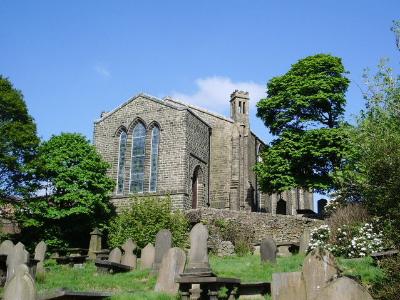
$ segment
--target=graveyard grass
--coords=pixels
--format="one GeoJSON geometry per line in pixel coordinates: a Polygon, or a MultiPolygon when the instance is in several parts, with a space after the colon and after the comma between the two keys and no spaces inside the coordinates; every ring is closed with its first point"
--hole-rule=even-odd
{"type": "MultiPolygon", "coordinates": [[[[67,266],[56,265],[53,261],[49,260],[46,264],[48,270],[46,276],[37,280],[37,284],[40,295],[41,294],[63,288],[76,291],[88,291],[107,292],[116,295],[110,298],[114,300],[143,299],[156,300],[177,299],[168,295],[157,293],[153,291],[157,279],[146,270],[137,270],[132,272],[115,274],[98,274],[93,263],[87,263],[84,268],[70,268],[67,266]]],[[[219,276],[240,278],[243,282],[250,282],[271,281],[272,277],[272,273],[281,272],[291,272],[300,270],[304,259],[304,255],[297,255],[285,258],[278,258],[276,264],[260,264],[260,257],[255,255],[249,255],[241,257],[235,256],[221,258],[214,256],[210,257],[211,266],[214,272],[219,276]]],[[[351,276],[359,279],[368,287],[371,283],[382,279],[384,275],[381,270],[373,265],[371,257],[359,259],[338,259],[339,266],[345,275],[351,276]]]]}

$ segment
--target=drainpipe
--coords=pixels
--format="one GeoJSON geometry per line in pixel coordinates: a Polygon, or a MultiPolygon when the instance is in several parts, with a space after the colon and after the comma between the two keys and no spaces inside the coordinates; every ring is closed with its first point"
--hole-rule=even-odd
{"type": "Polygon", "coordinates": [[[211,140],[212,128],[209,128],[209,140],[208,159],[208,187],[207,192],[208,196],[207,205],[209,207],[211,206],[210,201],[210,172],[211,154],[211,140]]]}

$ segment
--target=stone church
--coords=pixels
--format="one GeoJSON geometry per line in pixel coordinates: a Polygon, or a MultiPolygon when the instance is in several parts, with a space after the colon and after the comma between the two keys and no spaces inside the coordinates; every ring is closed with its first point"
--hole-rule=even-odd
{"type": "Polygon", "coordinates": [[[100,119],[94,122],[94,144],[102,156],[110,165],[109,176],[115,179],[116,185],[112,197],[113,203],[118,207],[126,205],[130,196],[170,196],[174,207],[180,209],[207,207],[236,210],[258,211],[294,215],[298,209],[313,209],[313,198],[311,193],[300,190],[293,190],[278,194],[267,195],[260,192],[253,166],[259,158],[258,154],[265,145],[250,129],[249,118],[249,93],[236,90],[230,96],[230,118],[179,101],[168,97],[161,99],[143,94],[135,96],[112,111],[101,115],[100,119]]]}

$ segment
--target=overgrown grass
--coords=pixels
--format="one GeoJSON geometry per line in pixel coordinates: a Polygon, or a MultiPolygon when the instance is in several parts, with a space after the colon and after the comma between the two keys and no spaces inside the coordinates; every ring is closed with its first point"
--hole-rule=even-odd
{"type": "Polygon", "coordinates": [[[135,299],[164,300],[176,298],[163,294],[153,292],[156,280],[156,278],[150,274],[149,270],[136,270],[132,272],[113,274],[96,273],[96,268],[93,263],[88,263],[82,268],[73,268],[63,265],[57,265],[50,263],[48,266],[48,270],[44,277],[37,280],[37,286],[39,294],[50,293],[61,288],[76,291],[96,291],[106,292],[117,295],[110,298],[114,300],[135,299]]]}
{"type": "MultiPolygon", "coordinates": [[[[88,263],[82,268],[71,268],[67,266],[56,265],[51,260],[47,264],[48,271],[43,278],[37,278],[37,287],[40,294],[48,293],[61,288],[76,291],[89,291],[106,292],[114,294],[111,298],[113,300],[130,300],[134,299],[161,300],[167,300],[176,299],[176,297],[154,292],[156,278],[146,270],[136,270],[128,273],[110,274],[97,273],[96,268],[93,263],[88,263]]],[[[278,258],[276,264],[260,264],[260,256],[250,255],[240,257],[236,256],[221,258],[214,256],[210,256],[210,263],[213,270],[218,276],[240,278],[242,282],[250,282],[271,281],[273,273],[280,272],[292,272],[301,270],[304,258],[304,255],[295,255],[291,257],[282,258],[278,258]]],[[[337,259],[338,263],[344,274],[350,276],[358,278],[368,287],[384,278],[384,274],[382,270],[373,265],[372,259],[368,257],[360,259],[337,259]]],[[[270,299],[268,295],[265,299],[270,299]]]]}
{"type": "Polygon", "coordinates": [[[304,257],[301,255],[295,255],[291,257],[277,258],[277,263],[275,264],[266,263],[262,264],[260,262],[260,257],[255,255],[247,255],[242,257],[234,256],[226,257],[222,258],[214,256],[210,256],[210,263],[214,272],[219,276],[224,277],[233,277],[240,278],[242,282],[248,282],[271,281],[272,277],[272,273],[283,272],[292,272],[300,270],[304,257]]]}

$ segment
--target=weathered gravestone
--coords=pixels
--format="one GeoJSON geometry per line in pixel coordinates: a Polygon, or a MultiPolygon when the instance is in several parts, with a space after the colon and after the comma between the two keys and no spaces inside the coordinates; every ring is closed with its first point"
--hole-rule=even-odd
{"type": "Polygon", "coordinates": [[[7,282],[11,279],[14,274],[17,267],[22,264],[28,264],[29,258],[29,253],[25,250],[25,246],[20,242],[18,242],[14,247],[12,252],[7,256],[7,262],[6,260],[7,268],[7,282]]]}
{"type": "Polygon", "coordinates": [[[100,251],[102,247],[102,234],[98,228],[95,228],[90,234],[91,236],[89,245],[88,256],[90,260],[94,260],[97,258],[96,253],[96,251],[100,251]]]}
{"type": "Polygon", "coordinates": [[[120,264],[121,263],[121,259],[122,255],[121,250],[117,247],[110,252],[108,260],[109,262],[116,263],[120,264]]]}
{"type": "Polygon", "coordinates": [[[29,272],[28,267],[24,264],[19,264],[15,269],[15,273],[7,284],[6,284],[4,293],[3,300],[36,300],[36,293],[34,281],[29,272]]]}
{"type": "Polygon", "coordinates": [[[306,257],[303,263],[302,271],[308,300],[314,300],[320,291],[333,279],[337,278],[339,271],[336,265],[335,258],[329,251],[321,249],[313,249],[306,257]]]}
{"type": "Polygon", "coordinates": [[[122,255],[121,264],[126,265],[132,268],[132,269],[136,268],[137,257],[133,253],[134,250],[136,249],[137,245],[136,243],[131,240],[133,239],[129,239],[125,241],[121,248],[124,250],[124,254],[122,255]]]}
{"type": "Polygon", "coordinates": [[[155,257],[154,261],[153,268],[154,271],[158,271],[164,255],[166,254],[171,247],[172,241],[172,236],[170,231],[166,229],[163,229],[158,232],[156,236],[155,249],[155,257]]]}
{"type": "Polygon", "coordinates": [[[354,280],[347,277],[342,277],[335,280],[324,288],[320,292],[315,299],[318,300],[338,300],[336,299],[345,300],[371,300],[373,299],[366,289],[359,284],[354,280]]]}
{"type": "Polygon", "coordinates": [[[34,258],[36,260],[38,260],[36,267],[36,273],[38,274],[42,274],[45,272],[44,265],[44,261],[47,249],[47,246],[45,242],[43,241],[42,241],[38,243],[35,249],[35,253],[34,258]]]}
{"type": "Polygon", "coordinates": [[[306,296],[306,292],[304,282],[302,279],[302,272],[289,272],[287,273],[273,273],[272,275],[271,292],[272,300],[307,300],[306,296]]]}
{"type": "Polygon", "coordinates": [[[198,222],[192,229],[190,233],[190,248],[189,253],[188,264],[185,270],[185,274],[197,275],[206,276],[211,276],[212,273],[210,267],[208,255],[207,241],[208,239],[208,230],[206,226],[198,222]]]}
{"type": "Polygon", "coordinates": [[[179,248],[175,247],[168,250],[167,254],[165,255],[163,259],[160,267],[156,285],[154,291],[167,293],[174,295],[176,295],[178,291],[179,285],[176,280],[183,271],[184,269],[186,258],[185,252],[179,248]]]}
{"type": "Polygon", "coordinates": [[[9,240],[4,240],[0,245],[0,255],[9,255],[13,250],[14,246],[13,242],[9,240]]]}
{"type": "Polygon", "coordinates": [[[260,246],[260,250],[261,262],[267,262],[276,263],[277,247],[275,241],[271,238],[266,238],[261,242],[260,246]]]}
{"type": "Polygon", "coordinates": [[[154,246],[150,243],[149,243],[142,249],[141,254],[141,261],[140,265],[141,269],[151,269],[153,265],[155,256],[155,250],[154,246]]]}
{"type": "Polygon", "coordinates": [[[0,245],[0,286],[4,286],[5,283],[7,278],[7,266],[6,262],[8,255],[12,253],[13,251],[14,246],[13,242],[9,240],[4,240],[0,245]]]}
{"type": "Polygon", "coordinates": [[[308,249],[309,243],[311,238],[311,234],[309,229],[304,229],[304,230],[300,238],[300,242],[299,253],[304,254],[306,254],[308,249]]]}

